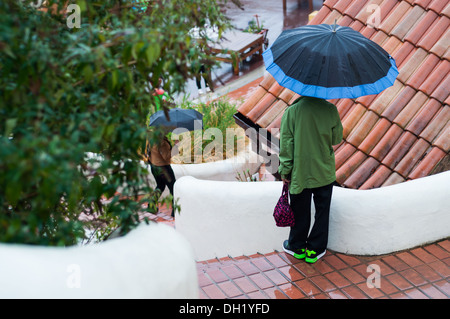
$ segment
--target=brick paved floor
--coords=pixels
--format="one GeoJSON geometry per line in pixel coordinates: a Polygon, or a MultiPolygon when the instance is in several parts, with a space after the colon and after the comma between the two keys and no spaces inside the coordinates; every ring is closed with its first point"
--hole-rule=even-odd
{"type": "MultiPolygon", "coordinates": [[[[450,299],[450,238],[435,243],[395,253],[379,256],[353,256],[329,251],[316,264],[308,264],[285,253],[276,251],[266,254],[257,253],[249,256],[229,257],[197,262],[197,268],[199,284],[199,296],[203,299],[320,299],[376,299],[380,298],[397,299],[450,299]],[[379,273],[378,281],[376,277],[379,273]]],[[[174,222],[168,209],[163,206],[160,213],[151,216],[150,219],[173,226],[174,222]]]]}
{"type": "Polygon", "coordinates": [[[311,265],[303,261],[298,260],[283,252],[275,252],[267,254],[257,254],[233,258],[223,258],[204,261],[197,263],[199,282],[200,297],[205,299],[240,298],[300,299],[304,298],[351,299],[405,298],[410,299],[448,299],[450,295],[450,239],[405,251],[387,255],[370,257],[352,256],[329,251],[325,256],[316,263],[311,265]],[[379,279],[374,278],[379,274],[379,279]]]}

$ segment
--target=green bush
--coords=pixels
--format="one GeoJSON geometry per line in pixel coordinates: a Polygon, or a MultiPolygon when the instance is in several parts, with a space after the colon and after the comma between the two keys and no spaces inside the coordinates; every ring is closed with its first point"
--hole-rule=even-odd
{"type": "Polygon", "coordinates": [[[154,104],[152,91],[163,77],[163,88],[171,94],[183,92],[186,80],[192,77],[191,61],[214,62],[189,36],[189,30],[197,25],[202,31],[206,22],[215,25],[221,33],[229,24],[216,0],[153,1],[146,3],[146,11],[138,10],[141,4],[114,0],[81,0],[71,2],[80,5],[81,28],[68,28],[65,0],[48,0],[48,8],[35,9],[28,4],[35,1],[1,0],[0,5],[0,171],[0,242],[52,245],[72,245],[86,238],[86,232],[101,228],[100,239],[106,238],[112,230],[119,228],[123,235],[138,224],[143,206],[150,212],[156,212],[157,202],[147,178],[149,172],[140,165],[140,149],[151,136],[145,125],[147,114],[154,104]],[[97,154],[87,161],[87,153],[97,154]]]}
{"type": "Polygon", "coordinates": [[[188,133],[183,133],[180,137],[180,143],[178,146],[179,150],[188,149],[192,152],[188,155],[182,153],[178,156],[173,158],[174,163],[192,163],[209,162],[221,159],[226,159],[227,155],[227,151],[231,151],[235,156],[238,150],[238,140],[243,139],[245,144],[244,132],[238,136],[234,136],[234,144],[231,150],[227,149],[227,129],[240,129],[232,116],[236,113],[236,104],[232,102],[226,97],[221,97],[210,102],[193,103],[192,101],[184,100],[180,106],[183,108],[194,109],[203,114],[203,130],[199,132],[192,131],[188,133]],[[216,141],[221,146],[213,149],[208,153],[208,147],[211,147],[211,143],[214,142],[215,136],[208,136],[205,132],[212,128],[219,129],[222,135],[222,140],[216,141]],[[190,143],[190,147],[185,147],[185,143],[190,143]]]}

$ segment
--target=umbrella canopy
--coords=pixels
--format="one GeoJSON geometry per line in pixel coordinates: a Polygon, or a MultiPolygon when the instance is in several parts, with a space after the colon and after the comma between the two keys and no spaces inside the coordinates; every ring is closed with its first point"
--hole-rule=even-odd
{"type": "Polygon", "coordinates": [[[309,25],[283,31],[270,48],[263,53],[264,61],[267,69],[281,86],[285,87],[301,95],[326,99],[343,98],[355,98],[366,95],[377,94],[392,85],[399,73],[394,59],[380,46],[349,27],[334,25],[320,24],[322,25],[309,25]]]}
{"type": "Polygon", "coordinates": [[[192,109],[173,108],[168,111],[169,120],[166,116],[163,110],[158,111],[151,116],[149,124],[151,126],[162,126],[170,128],[185,128],[190,131],[204,128],[203,127],[203,115],[197,111],[192,109]]]}

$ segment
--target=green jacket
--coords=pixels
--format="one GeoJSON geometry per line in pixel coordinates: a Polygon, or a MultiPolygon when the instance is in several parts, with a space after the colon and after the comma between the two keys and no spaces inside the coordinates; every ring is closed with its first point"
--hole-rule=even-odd
{"type": "Polygon", "coordinates": [[[314,188],[328,185],[336,180],[335,163],[334,151],[331,145],[337,145],[342,141],[343,135],[343,127],[336,106],[330,103],[325,100],[311,97],[300,97],[294,104],[287,108],[282,118],[280,130],[280,152],[279,156],[280,164],[278,171],[282,177],[291,180],[290,187],[291,194],[300,194],[304,188],[314,188]]]}

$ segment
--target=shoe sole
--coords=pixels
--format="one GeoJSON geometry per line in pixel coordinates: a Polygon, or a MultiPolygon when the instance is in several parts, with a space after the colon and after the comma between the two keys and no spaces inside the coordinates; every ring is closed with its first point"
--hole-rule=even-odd
{"type": "Polygon", "coordinates": [[[292,251],[287,249],[283,246],[283,250],[287,253],[291,255],[295,258],[301,260],[305,258],[306,257],[306,253],[304,254],[299,255],[292,251]]]}
{"type": "Polygon", "coordinates": [[[318,261],[316,260],[318,260],[325,255],[326,251],[326,249],[324,252],[318,255],[314,258],[310,258],[306,257],[305,260],[308,263],[314,263],[318,261]]]}

